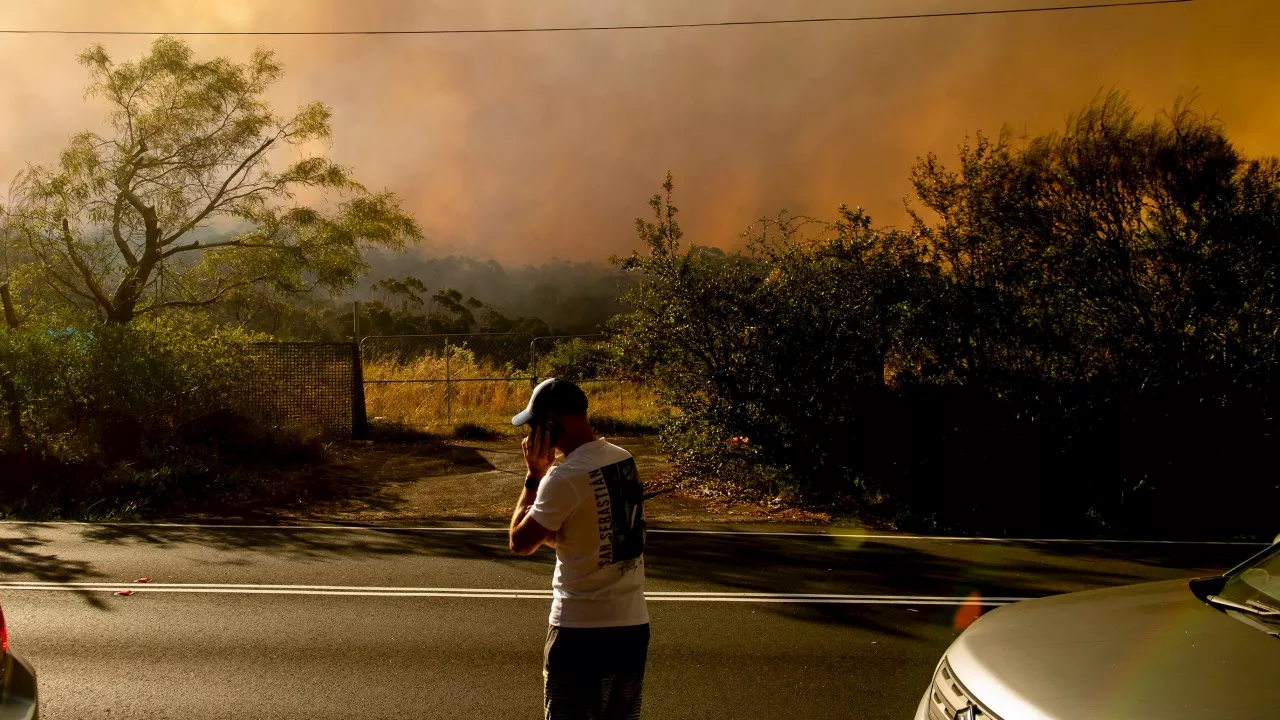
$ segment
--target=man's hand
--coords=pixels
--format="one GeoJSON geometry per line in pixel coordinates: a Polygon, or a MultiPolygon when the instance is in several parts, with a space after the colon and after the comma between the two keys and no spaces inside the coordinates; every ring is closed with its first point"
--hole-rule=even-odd
{"type": "MultiPolygon", "coordinates": [[[[527,485],[522,489],[520,498],[513,513],[509,534],[509,541],[512,551],[522,555],[530,554],[543,544],[550,544],[554,547],[554,533],[541,526],[537,521],[528,516],[537,497],[537,491],[527,485]]],[[[555,448],[551,441],[549,428],[545,424],[534,426],[530,435],[522,440],[522,448],[529,475],[539,483],[554,462],[555,456],[555,448]]]]}
{"type": "Polygon", "coordinates": [[[548,424],[534,425],[529,436],[523,439],[522,446],[524,457],[529,474],[540,480],[555,461],[555,448],[551,441],[548,424]]]}

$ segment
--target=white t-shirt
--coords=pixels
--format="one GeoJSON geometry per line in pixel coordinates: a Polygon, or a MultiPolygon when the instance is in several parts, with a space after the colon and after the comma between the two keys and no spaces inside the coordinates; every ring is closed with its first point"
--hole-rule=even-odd
{"type": "Polygon", "coordinates": [[[645,527],[643,515],[643,489],[631,453],[600,438],[571,451],[561,463],[549,469],[540,484],[530,516],[543,527],[556,533],[556,556],[550,624],[565,627],[614,627],[647,624],[648,616],[643,592],[645,527]]]}

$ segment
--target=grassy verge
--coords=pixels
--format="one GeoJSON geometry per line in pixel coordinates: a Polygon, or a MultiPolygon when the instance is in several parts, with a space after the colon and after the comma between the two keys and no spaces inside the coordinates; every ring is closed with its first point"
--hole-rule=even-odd
{"type": "MultiPolygon", "coordinates": [[[[365,364],[365,396],[367,412],[372,426],[414,429],[436,435],[476,434],[478,428],[505,435],[511,417],[528,403],[532,381],[507,367],[497,366],[464,357],[451,362],[446,383],[442,360],[431,356],[410,362],[371,361],[365,364]]],[[[604,431],[617,433],[652,432],[657,428],[664,411],[653,390],[641,383],[616,380],[585,380],[578,383],[588,396],[592,416],[604,431]]]]}

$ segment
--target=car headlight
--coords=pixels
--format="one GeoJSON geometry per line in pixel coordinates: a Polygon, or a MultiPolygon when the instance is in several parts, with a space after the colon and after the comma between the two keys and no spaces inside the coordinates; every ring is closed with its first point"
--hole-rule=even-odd
{"type": "Polygon", "coordinates": [[[928,700],[928,720],[1000,720],[998,716],[992,713],[972,696],[955,675],[948,662],[944,659],[935,673],[928,700]]]}

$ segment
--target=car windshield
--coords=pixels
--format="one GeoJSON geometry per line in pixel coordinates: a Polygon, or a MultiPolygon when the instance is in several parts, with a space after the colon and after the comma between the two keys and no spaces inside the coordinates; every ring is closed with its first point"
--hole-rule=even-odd
{"type": "Polygon", "coordinates": [[[1247,603],[1251,601],[1273,608],[1280,608],[1280,546],[1277,546],[1250,565],[1233,574],[1221,593],[1223,597],[1238,602],[1247,603]]]}

